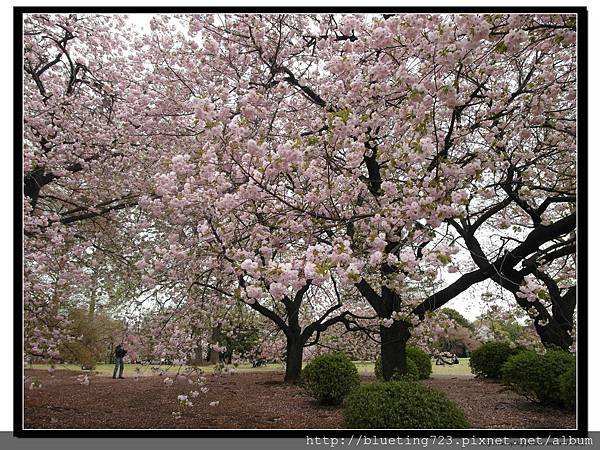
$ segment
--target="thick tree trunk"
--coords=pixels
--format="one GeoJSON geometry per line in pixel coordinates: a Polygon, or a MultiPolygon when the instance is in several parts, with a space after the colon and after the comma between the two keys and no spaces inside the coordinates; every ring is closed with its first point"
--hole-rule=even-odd
{"type": "Polygon", "coordinates": [[[400,321],[395,321],[390,327],[380,326],[381,348],[381,355],[383,375],[385,380],[390,380],[395,373],[403,374],[407,372],[406,353],[406,344],[410,336],[409,328],[407,323],[400,321]]]}
{"type": "Polygon", "coordinates": [[[568,330],[572,330],[572,326],[564,326],[553,318],[551,318],[546,326],[541,326],[536,323],[535,327],[544,347],[550,349],[558,347],[566,351],[568,351],[573,342],[572,337],[568,334],[568,330]]]}
{"type": "Polygon", "coordinates": [[[569,334],[574,328],[574,311],[576,307],[576,287],[572,286],[565,294],[561,296],[558,287],[550,291],[552,302],[552,316],[547,315],[548,324],[545,326],[540,326],[537,320],[535,323],[535,327],[544,347],[549,348],[558,347],[564,350],[568,351],[573,343],[573,339],[569,334]]]}
{"type": "Polygon", "coordinates": [[[193,354],[191,354],[188,360],[188,364],[193,365],[202,365],[208,358],[208,352],[207,354],[207,358],[205,359],[203,351],[202,342],[201,338],[198,336],[202,333],[199,329],[195,328],[193,330],[193,334],[198,340],[197,345],[194,350],[193,354]]]}
{"type": "Polygon", "coordinates": [[[195,349],[193,355],[189,358],[188,363],[188,364],[193,365],[199,365],[203,363],[204,362],[204,358],[202,348],[203,347],[199,344],[195,349]]]}
{"type": "MultiPolygon", "coordinates": [[[[213,327],[211,337],[211,344],[218,344],[221,336],[221,324],[219,323],[213,327]]],[[[219,364],[220,359],[219,352],[214,351],[212,348],[209,350],[208,361],[213,364],[219,364]]]]}
{"type": "Polygon", "coordinates": [[[287,337],[286,371],[284,381],[287,383],[297,383],[299,380],[302,368],[304,343],[300,338],[300,336],[287,337]]]}
{"type": "MultiPolygon", "coordinates": [[[[576,306],[576,286],[571,287],[562,297],[559,290],[554,281],[548,277],[544,280],[548,288],[552,304],[550,313],[548,308],[538,302],[534,303],[533,306],[539,314],[534,323],[535,329],[544,347],[550,349],[559,347],[567,352],[573,343],[573,339],[569,334],[574,328],[574,313],[576,306]],[[540,325],[540,322],[548,321],[545,326],[540,325]]],[[[533,305],[528,302],[515,295],[518,304],[526,311],[533,305]]]]}

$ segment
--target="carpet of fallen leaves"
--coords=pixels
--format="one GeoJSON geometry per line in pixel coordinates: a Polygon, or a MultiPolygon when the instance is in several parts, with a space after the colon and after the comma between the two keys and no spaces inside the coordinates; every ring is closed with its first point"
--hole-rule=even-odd
{"type": "MultiPolygon", "coordinates": [[[[223,428],[252,429],[297,428],[301,429],[322,428],[343,428],[340,407],[321,407],[303,392],[300,387],[282,383],[282,373],[272,372],[207,375],[205,383],[209,390],[195,398],[189,397],[194,405],[190,407],[182,406],[177,399],[179,394],[189,395],[190,390],[201,390],[183,377],[177,377],[171,386],[165,385],[163,377],[157,375],[137,378],[115,379],[102,375],[91,376],[89,385],[81,385],[78,372],[59,370],[51,373],[41,370],[27,370],[27,377],[41,382],[41,388],[29,389],[27,383],[25,393],[24,428],[73,428],[77,429],[120,428],[223,428]],[[181,411],[181,418],[174,418],[173,411],[181,411]],[[219,405],[209,406],[212,401],[219,405]]],[[[469,377],[437,376],[422,383],[443,391],[462,408],[474,428],[575,428],[575,416],[563,411],[542,407],[506,391],[501,384],[469,377]]],[[[364,376],[363,382],[373,381],[372,377],[364,376]]]]}

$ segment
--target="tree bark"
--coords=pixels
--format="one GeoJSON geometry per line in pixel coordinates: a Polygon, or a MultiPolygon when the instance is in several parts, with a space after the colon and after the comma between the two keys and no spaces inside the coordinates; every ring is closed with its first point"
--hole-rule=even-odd
{"type": "Polygon", "coordinates": [[[536,330],[545,348],[550,349],[558,347],[568,352],[573,342],[573,338],[567,332],[572,329],[572,324],[568,325],[562,324],[553,317],[552,317],[546,326],[540,326],[536,321],[535,326],[536,330]]]}
{"type": "Polygon", "coordinates": [[[302,368],[303,355],[304,343],[298,335],[298,337],[292,336],[288,336],[287,343],[286,365],[286,369],[284,381],[287,383],[295,384],[299,381],[302,368]]]}
{"type": "Polygon", "coordinates": [[[538,315],[534,320],[534,327],[544,347],[548,349],[560,348],[568,352],[573,342],[573,337],[569,334],[574,328],[574,312],[576,305],[576,286],[570,287],[565,294],[561,296],[560,291],[554,280],[538,272],[533,273],[546,284],[551,303],[550,309],[539,301],[531,303],[517,295],[519,291],[515,288],[522,283],[523,278],[512,277],[507,279],[513,282],[513,294],[518,305],[526,311],[532,308],[536,310],[538,315]],[[545,321],[547,325],[542,325],[545,321]]]}
{"type": "Polygon", "coordinates": [[[195,349],[193,355],[189,358],[188,363],[188,364],[193,365],[199,365],[203,363],[204,361],[204,357],[202,349],[202,346],[199,344],[195,349]]]}
{"type": "Polygon", "coordinates": [[[51,175],[45,174],[43,168],[36,170],[29,174],[25,175],[24,179],[23,192],[24,196],[28,197],[32,209],[35,209],[37,204],[38,199],[41,188],[53,180],[53,176],[51,175]]]}
{"type": "MultiPolygon", "coordinates": [[[[221,336],[221,325],[222,324],[218,323],[212,328],[211,341],[212,344],[218,344],[221,336]]],[[[216,351],[211,348],[209,349],[208,361],[213,364],[219,364],[220,360],[219,352],[216,351]]]]}
{"type": "Polygon", "coordinates": [[[381,348],[381,356],[383,376],[385,380],[390,380],[395,373],[407,374],[406,350],[406,345],[410,335],[408,323],[400,321],[395,321],[390,327],[380,326],[381,348]]]}
{"type": "Polygon", "coordinates": [[[574,330],[574,313],[576,306],[576,286],[569,288],[565,294],[561,296],[558,288],[553,280],[545,280],[548,288],[552,304],[550,317],[549,313],[545,315],[548,321],[547,326],[541,326],[538,320],[534,322],[536,330],[545,348],[559,347],[564,350],[568,351],[573,343],[573,337],[568,333],[574,330]]]}

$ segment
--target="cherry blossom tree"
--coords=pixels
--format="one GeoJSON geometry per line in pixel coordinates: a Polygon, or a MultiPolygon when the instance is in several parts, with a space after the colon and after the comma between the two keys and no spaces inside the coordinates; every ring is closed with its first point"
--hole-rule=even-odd
{"type": "MultiPolygon", "coordinates": [[[[144,55],[134,59],[135,50],[143,48],[142,36],[123,15],[29,14],[24,17],[24,136],[23,145],[24,243],[24,299],[27,339],[34,354],[56,355],[56,341],[68,326],[60,311],[74,292],[85,290],[94,279],[89,272],[100,268],[103,252],[121,260],[120,273],[130,273],[128,257],[138,250],[137,243],[118,240],[130,236],[138,226],[144,226],[138,215],[128,213],[136,205],[139,194],[151,192],[145,175],[154,164],[160,164],[162,145],[175,135],[187,132],[168,120],[167,104],[161,103],[161,93],[149,86],[156,80],[146,74],[148,65],[144,55]],[[91,269],[84,260],[98,259],[91,269]]],[[[169,79],[159,84],[161,89],[169,89],[169,79]]]]}
{"type": "Polygon", "coordinates": [[[90,245],[78,230],[67,225],[121,208],[131,201],[124,183],[115,183],[114,175],[125,168],[119,148],[128,138],[118,131],[122,92],[119,88],[116,68],[127,39],[123,19],[93,16],[31,14],[24,17],[24,138],[23,142],[24,194],[24,301],[27,336],[32,348],[42,346],[55,346],[62,325],[66,325],[59,311],[73,289],[82,288],[93,278],[82,267],[81,260],[90,245]],[[123,39],[119,40],[111,29],[120,24],[124,29],[123,39]]]}
{"type": "Polygon", "coordinates": [[[575,20],[574,16],[521,14],[267,15],[213,15],[154,16],[149,33],[133,32],[120,40],[105,35],[121,19],[35,16],[29,32],[26,156],[26,225],[45,230],[29,247],[51,252],[48,240],[64,243],[65,264],[76,241],[73,234],[83,220],[105,215],[129,223],[133,210],[141,217],[123,237],[123,250],[137,255],[136,268],[146,289],[170,289],[186,303],[193,289],[210,288],[214,304],[244,303],[273,322],[287,337],[287,381],[297,380],[304,350],[332,325],[359,329],[359,320],[377,320],[385,379],[406,370],[405,346],[411,335],[424,335],[424,319],[475,284],[489,278],[512,293],[517,303],[537,317],[534,325],[545,341],[568,347],[575,305],[575,58],[575,20]],[[95,51],[89,69],[78,69],[70,35],[76,35],[95,51]]]}
{"type": "MultiPolygon", "coordinates": [[[[355,286],[380,318],[384,375],[405,370],[404,346],[412,328],[430,311],[437,309],[475,283],[502,273],[502,279],[534,253],[553,244],[575,229],[574,215],[561,206],[574,200],[565,183],[573,185],[574,148],[574,19],[566,16],[506,15],[396,15],[385,18],[373,16],[223,16],[185,17],[191,39],[181,47],[192,49],[201,41],[194,78],[211,98],[193,98],[199,123],[205,127],[196,148],[173,159],[174,170],[162,175],[159,195],[176,197],[186,209],[200,201],[225,209],[198,223],[197,234],[207,240],[215,239],[215,222],[228,230],[223,252],[241,235],[233,220],[221,220],[227,211],[241,214],[248,205],[256,205],[263,232],[252,234],[267,243],[268,236],[281,231],[306,249],[296,255],[287,250],[289,270],[283,270],[285,282],[272,278],[267,288],[276,298],[284,295],[286,284],[314,278],[338,275],[342,286],[355,286]],[[482,261],[482,249],[476,245],[479,228],[520,209],[534,208],[533,229],[523,223],[524,239],[501,246],[503,253],[482,261]],[[451,257],[460,251],[459,244],[467,247],[477,268],[442,289],[413,295],[424,279],[435,280],[442,270],[457,272],[451,257]],[[537,200],[535,208],[519,198],[524,175],[531,181],[527,194],[537,200]],[[318,257],[316,261],[305,256],[312,242],[318,247],[309,251],[318,257]],[[540,185],[541,177],[556,174],[556,179],[540,185]]],[[[260,254],[229,253],[231,268],[257,274],[273,250],[255,245],[260,254]]],[[[155,33],[167,32],[156,24],[155,33]]],[[[249,286],[252,295],[263,295],[249,286]]]]}

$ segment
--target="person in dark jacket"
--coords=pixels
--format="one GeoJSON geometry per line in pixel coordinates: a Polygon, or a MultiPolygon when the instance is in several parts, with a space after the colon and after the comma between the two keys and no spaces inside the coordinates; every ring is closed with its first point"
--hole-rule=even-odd
{"type": "Polygon", "coordinates": [[[115,366],[112,378],[115,379],[118,371],[119,371],[118,379],[123,379],[124,377],[122,376],[124,367],[123,359],[127,351],[123,349],[122,344],[118,344],[115,350],[115,366]]]}

